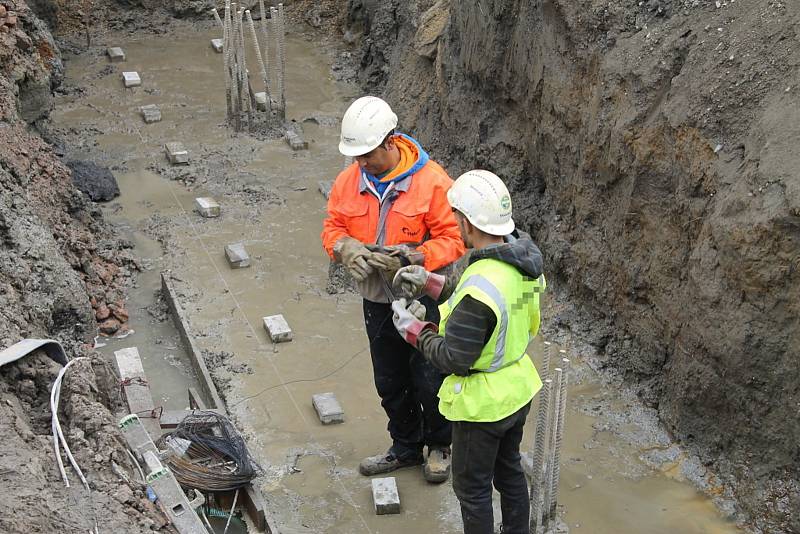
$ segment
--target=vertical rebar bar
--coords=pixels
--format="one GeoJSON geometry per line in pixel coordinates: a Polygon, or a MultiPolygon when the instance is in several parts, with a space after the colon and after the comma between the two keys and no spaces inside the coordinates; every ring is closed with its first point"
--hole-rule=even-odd
{"type": "Polygon", "coordinates": [[[542,363],[542,365],[539,373],[541,378],[544,379],[549,377],[549,371],[551,356],[552,347],[552,343],[548,341],[544,341],[543,346],[544,344],[542,363]]]}
{"type": "MultiPolygon", "coordinates": [[[[557,514],[558,491],[559,487],[560,471],[560,460],[563,438],[565,420],[565,416],[567,405],[566,401],[568,377],[568,373],[570,366],[570,360],[567,358],[561,358],[561,368],[563,371],[560,387],[559,403],[557,413],[556,429],[555,448],[553,456],[553,474],[552,478],[549,508],[549,513],[551,521],[555,521],[557,514]]],[[[567,351],[559,351],[564,353],[567,351]]]]}
{"type": "Polygon", "coordinates": [[[278,9],[280,24],[280,48],[279,52],[280,56],[279,62],[280,80],[280,98],[282,114],[285,118],[286,105],[285,92],[285,67],[286,61],[285,38],[286,25],[285,24],[285,12],[283,3],[278,3],[278,9]]]}
{"type": "Polygon", "coordinates": [[[275,60],[273,66],[275,85],[275,98],[279,109],[279,113],[284,113],[280,110],[281,104],[282,82],[280,68],[281,61],[280,56],[281,45],[280,44],[280,33],[281,33],[279,17],[277,8],[271,6],[270,10],[272,31],[273,33],[275,53],[275,60]]]}
{"type": "Polygon", "coordinates": [[[225,11],[225,26],[226,30],[224,36],[223,49],[223,53],[225,57],[226,83],[227,81],[228,110],[227,119],[229,123],[232,123],[236,112],[236,106],[235,102],[238,89],[238,81],[235,72],[236,72],[234,64],[235,60],[233,16],[233,7],[230,0],[226,0],[225,11]]]}
{"type": "Polygon", "coordinates": [[[224,31],[224,25],[220,17],[216,8],[212,8],[211,12],[213,15],[216,21],[224,31]]]}
{"type": "Polygon", "coordinates": [[[546,434],[546,466],[544,480],[544,487],[541,493],[541,502],[542,524],[543,532],[548,532],[550,521],[550,507],[552,484],[555,449],[557,418],[557,414],[560,403],[561,384],[563,376],[562,369],[557,367],[553,371],[553,377],[550,391],[549,402],[549,410],[546,434]]]}
{"type": "Polygon", "coordinates": [[[267,18],[267,12],[265,9],[264,0],[259,0],[259,6],[261,18],[261,28],[263,36],[264,46],[263,54],[265,69],[267,73],[267,97],[270,102],[269,106],[271,110],[272,88],[273,90],[270,74],[271,61],[270,56],[269,35],[267,18]]]}
{"type": "Polygon", "coordinates": [[[250,31],[254,44],[257,58],[261,72],[263,82],[265,86],[266,106],[265,111],[269,114],[271,110],[271,105],[269,97],[269,91],[268,76],[261,52],[261,50],[253,20],[250,11],[247,9],[246,14],[250,31]]]}
{"type": "Polygon", "coordinates": [[[545,425],[547,418],[549,398],[551,386],[551,380],[546,378],[539,393],[539,406],[534,439],[534,452],[530,492],[530,534],[536,534],[541,513],[541,495],[543,472],[543,468],[545,449],[545,425]]]}
{"type": "Polygon", "coordinates": [[[239,75],[239,92],[238,96],[239,102],[239,113],[237,117],[237,124],[236,131],[242,131],[242,113],[247,111],[247,95],[249,91],[248,82],[245,49],[243,26],[243,15],[244,9],[240,7],[237,13],[236,28],[237,26],[237,43],[238,59],[237,63],[239,75]]]}

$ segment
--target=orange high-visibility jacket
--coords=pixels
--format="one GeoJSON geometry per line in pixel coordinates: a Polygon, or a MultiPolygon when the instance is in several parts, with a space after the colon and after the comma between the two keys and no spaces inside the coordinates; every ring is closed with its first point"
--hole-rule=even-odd
{"type": "Polygon", "coordinates": [[[444,169],[431,159],[418,172],[397,182],[385,196],[384,203],[391,202],[391,198],[396,195],[394,202],[390,205],[385,219],[384,232],[380,232],[378,227],[381,210],[381,203],[357,163],[351,164],[337,176],[329,197],[328,206],[328,216],[324,222],[322,236],[323,245],[333,259],[333,247],[341,238],[349,236],[368,244],[390,245],[403,244],[418,245],[417,249],[425,254],[424,267],[429,271],[437,270],[453,262],[464,254],[465,248],[456,222],[446,195],[453,182],[444,169]]]}

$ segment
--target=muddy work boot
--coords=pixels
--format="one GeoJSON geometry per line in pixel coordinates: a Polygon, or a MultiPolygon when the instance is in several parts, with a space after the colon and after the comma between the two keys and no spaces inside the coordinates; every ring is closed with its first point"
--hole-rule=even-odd
{"type": "Polygon", "coordinates": [[[387,453],[366,458],[359,463],[359,472],[365,476],[369,476],[391,472],[401,468],[421,465],[423,462],[423,458],[421,454],[417,456],[413,456],[401,459],[397,457],[390,451],[387,453]]]}
{"type": "Polygon", "coordinates": [[[450,475],[451,463],[450,459],[451,451],[449,447],[429,447],[428,452],[428,456],[425,462],[423,470],[424,477],[428,482],[435,483],[441,483],[447,481],[450,475]]]}

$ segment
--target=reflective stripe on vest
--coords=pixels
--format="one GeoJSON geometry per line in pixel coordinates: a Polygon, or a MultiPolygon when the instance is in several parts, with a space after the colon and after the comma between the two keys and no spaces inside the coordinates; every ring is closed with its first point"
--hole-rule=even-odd
{"type": "Polygon", "coordinates": [[[490,365],[487,369],[475,369],[476,371],[485,372],[494,372],[506,366],[514,363],[524,356],[524,352],[517,357],[512,361],[503,364],[503,360],[505,355],[506,337],[508,326],[508,312],[504,298],[500,291],[488,279],[481,275],[472,275],[465,280],[459,287],[457,292],[452,295],[448,301],[451,311],[454,307],[456,294],[470,287],[475,287],[488,295],[496,304],[500,312],[497,337],[494,357],[490,365]]]}

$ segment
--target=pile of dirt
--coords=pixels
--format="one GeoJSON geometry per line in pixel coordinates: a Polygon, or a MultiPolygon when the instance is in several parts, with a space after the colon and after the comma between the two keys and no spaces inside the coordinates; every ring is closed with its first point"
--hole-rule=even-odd
{"type": "Polygon", "coordinates": [[[544,251],[553,288],[576,306],[552,320],[585,336],[595,346],[604,365],[623,374],[683,442],[698,451],[729,484],[751,524],[770,532],[800,532],[800,519],[790,511],[800,509],[800,370],[796,362],[800,336],[800,153],[796,148],[800,139],[800,4],[775,0],[761,2],[658,0],[639,2],[582,0],[384,1],[341,0],[360,54],[360,82],[370,91],[384,94],[401,117],[401,129],[414,133],[454,176],[474,166],[492,169],[505,178],[513,191],[516,222],[534,235],[544,251]]]}

